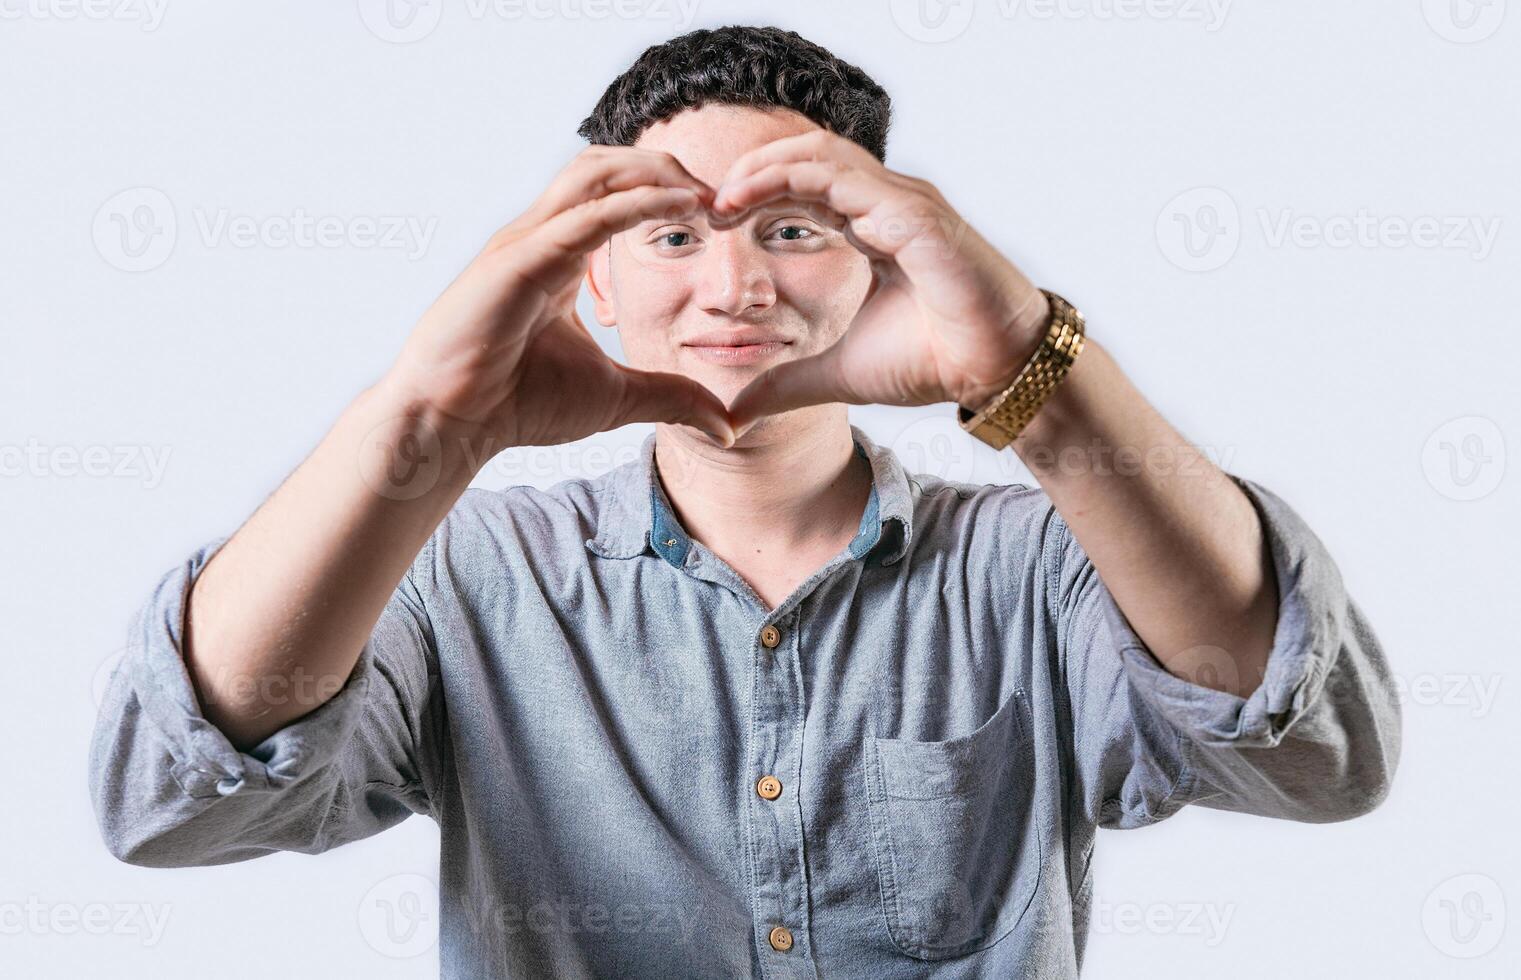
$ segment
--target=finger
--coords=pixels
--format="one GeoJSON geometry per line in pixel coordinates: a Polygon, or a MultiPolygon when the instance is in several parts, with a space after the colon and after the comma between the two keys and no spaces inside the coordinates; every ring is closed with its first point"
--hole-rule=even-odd
{"type": "Polygon", "coordinates": [[[715,189],[694,175],[671,154],[642,148],[596,145],[586,149],[564,168],[525,212],[493,234],[485,247],[489,250],[529,233],[544,222],[569,209],[617,191],[644,186],[680,187],[692,190],[706,204],[711,202],[715,189]]]}
{"type": "Polygon", "coordinates": [[[639,371],[618,365],[625,382],[625,390],[617,418],[611,428],[635,422],[660,422],[690,425],[706,433],[726,449],[734,443],[734,433],[727,411],[721,400],[705,387],[692,379],[676,373],[639,371]]]}
{"type": "Polygon", "coordinates": [[[617,233],[649,220],[677,220],[691,216],[704,206],[691,189],[643,186],[612,193],[604,197],[585,202],[550,219],[524,241],[524,255],[514,262],[515,271],[553,295],[584,275],[584,256],[617,233]]]}
{"type": "Polygon", "coordinates": [[[732,162],[721,183],[727,184],[738,181],[775,163],[803,161],[835,161],[866,169],[882,166],[875,156],[854,141],[823,129],[817,129],[809,132],[771,141],[742,155],[732,162]]]}
{"type": "Polygon", "coordinates": [[[820,202],[848,219],[864,216],[876,205],[896,194],[898,190],[887,181],[853,167],[835,162],[795,161],[772,164],[737,182],[723,184],[714,203],[714,210],[719,214],[731,217],[783,198],[820,202]]]}
{"type": "Polygon", "coordinates": [[[615,192],[647,185],[690,189],[706,203],[711,200],[714,189],[694,175],[670,153],[633,147],[611,147],[595,146],[585,151],[554,180],[531,209],[541,221],[581,204],[615,192]]]}
{"type": "Polygon", "coordinates": [[[887,174],[866,171],[835,163],[804,162],[774,164],[738,183],[720,188],[720,207],[732,208],[723,220],[737,223],[739,214],[784,198],[810,202],[817,201],[844,217],[844,233],[852,245],[874,260],[896,258],[910,245],[921,243],[947,245],[954,252],[954,241],[964,233],[964,223],[919,189],[887,174]]]}
{"type": "Polygon", "coordinates": [[[811,405],[838,402],[861,404],[862,400],[855,396],[844,382],[836,346],[822,353],[776,365],[760,373],[739,393],[728,407],[729,419],[735,433],[742,435],[754,422],[763,417],[811,405]]]}

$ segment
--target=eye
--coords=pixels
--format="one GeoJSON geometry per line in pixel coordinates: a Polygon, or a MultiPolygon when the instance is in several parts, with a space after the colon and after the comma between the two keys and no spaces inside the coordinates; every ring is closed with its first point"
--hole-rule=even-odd
{"type": "Polygon", "coordinates": [[[663,229],[655,229],[654,237],[649,240],[648,246],[656,253],[663,256],[673,258],[684,256],[692,252],[696,246],[696,237],[690,229],[668,226],[663,229]]]}
{"type": "Polygon", "coordinates": [[[766,237],[767,241],[786,244],[780,251],[798,253],[811,253],[828,248],[832,239],[812,223],[800,223],[795,220],[791,222],[781,221],[772,226],[766,237]]]}
{"type": "Polygon", "coordinates": [[[785,225],[778,228],[776,232],[781,239],[787,241],[799,241],[814,237],[815,233],[812,229],[799,225],[785,225]]]}

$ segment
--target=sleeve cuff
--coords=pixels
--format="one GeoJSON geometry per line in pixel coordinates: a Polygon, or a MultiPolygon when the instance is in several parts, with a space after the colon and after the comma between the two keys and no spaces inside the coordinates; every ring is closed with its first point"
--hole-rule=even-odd
{"type": "Polygon", "coordinates": [[[205,719],[183,658],[183,621],[190,586],[214,554],[226,543],[228,534],[200,547],[181,565],[165,574],[133,622],[124,669],[146,716],[164,739],[172,760],[171,774],[190,797],[213,797],[281,789],[330,762],[358,725],[373,650],[367,642],[356,666],[339,692],[308,714],[283,727],[247,752],[239,752],[221,730],[205,719]]]}
{"type": "MultiPolygon", "coordinates": [[[[1145,703],[1197,744],[1222,747],[1273,747],[1312,703],[1324,684],[1343,624],[1346,596],[1340,575],[1322,542],[1295,511],[1273,492],[1249,479],[1226,473],[1242,489],[1258,511],[1276,572],[1280,599],[1277,624],[1263,682],[1246,699],[1193,682],[1168,672],[1135,632],[1107,589],[1100,590],[1104,617],[1130,681],[1145,703]]],[[[1210,670],[1227,677],[1236,666],[1224,650],[1202,648],[1198,662],[1199,677],[1210,670]]]]}

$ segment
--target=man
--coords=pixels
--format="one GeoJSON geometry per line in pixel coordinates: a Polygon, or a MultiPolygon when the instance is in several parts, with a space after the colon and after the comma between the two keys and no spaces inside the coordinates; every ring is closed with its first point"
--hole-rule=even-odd
{"type": "Polygon", "coordinates": [[[1320,540],[1275,493],[1212,467],[1146,403],[1061,297],[1039,290],[960,218],[934,186],[884,167],[889,97],[858,69],[788,31],[725,27],[651,47],[608,90],[580,131],[594,143],[441,294],[385,376],[353,402],[313,453],[233,536],[210,542],[164,578],[143,609],[99,720],[91,756],[92,790],[105,841],[119,859],[147,866],[215,865],[284,850],[319,853],[424,812],[441,824],[441,957],[444,976],[622,977],[1073,977],[1082,965],[1096,828],[1151,825],[1191,803],[1308,822],[1364,815],[1386,796],[1398,758],[1400,721],[1384,654],[1320,540]],[[971,485],[906,473],[894,454],[848,422],[847,403],[957,404],[973,414],[1018,390],[1039,406],[1010,447],[1030,464],[1042,487],[971,485]],[[507,446],[556,445],[637,421],[658,423],[636,459],[600,477],[492,492],[465,488],[491,455],[507,446]],[[602,325],[618,329],[631,368],[607,359],[573,309],[583,277],[602,325]]]}

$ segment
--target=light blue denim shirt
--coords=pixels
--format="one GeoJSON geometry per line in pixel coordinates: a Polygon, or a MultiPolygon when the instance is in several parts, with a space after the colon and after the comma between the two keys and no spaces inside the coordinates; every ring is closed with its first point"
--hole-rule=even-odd
{"type": "Polygon", "coordinates": [[[133,623],[128,652],[112,678],[91,746],[90,785],[105,843],[120,860],[157,867],[223,864],[283,850],[316,853],[377,833],[418,812],[441,825],[440,958],[444,978],[509,977],[1044,977],[1076,977],[1087,933],[1096,829],[1152,825],[1191,803],[1300,821],[1334,821],[1364,814],[1386,796],[1401,746],[1398,701],[1382,650],[1318,536],[1273,492],[1232,474],[1261,514],[1280,588],[1279,620],[1265,682],[1246,700],[1191,683],[1164,670],[1129,625],[1044,491],[1024,485],[978,485],[907,474],[894,453],[851,426],[857,449],[871,464],[874,485],[855,540],[770,610],[728,565],[684,532],[657,477],[650,434],[637,459],[594,479],[466,492],[409,568],[339,695],[243,754],[202,717],[179,651],[187,586],[226,537],[210,542],[164,576],[133,623]]]}

